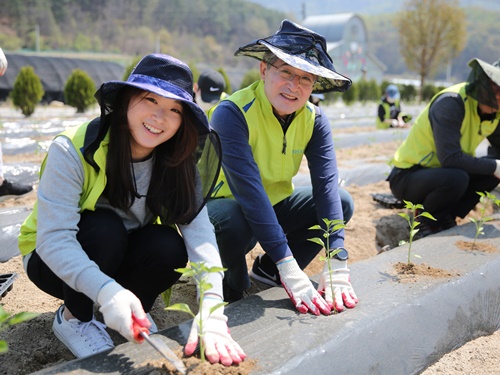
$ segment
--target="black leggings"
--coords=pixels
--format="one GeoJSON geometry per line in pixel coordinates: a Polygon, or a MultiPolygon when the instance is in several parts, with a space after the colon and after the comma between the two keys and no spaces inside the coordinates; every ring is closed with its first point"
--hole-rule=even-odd
{"type": "MultiPolygon", "coordinates": [[[[129,233],[126,229],[121,218],[114,211],[103,209],[98,209],[94,211],[84,211],[81,216],[77,238],[88,257],[98,265],[101,271],[114,279],[125,288],[133,292],[140,300],[146,313],[150,310],[159,294],[168,289],[179,279],[180,274],[173,269],[186,266],[188,257],[183,239],[173,227],[159,225],[148,225],[129,233]]],[[[27,271],[28,277],[39,288],[50,295],[62,299],[69,310],[76,318],[82,321],[90,321],[93,317],[93,301],[85,295],[71,288],[52,272],[35,251],[29,260],[27,271]]]]}
{"type": "Polygon", "coordinates": [[[436,224],[445,219],[447,215],[458,216],[463,218],[478,204],[480,197],[476,192],[490,192],[499,184],[500,180],[492,175],[479,175],[469,174],[462,169],[450,168],[430,168],[414,167],[409,169],[402,169],[394,168],[388,178],[391,190],[396,198],[409,201],[415,204],[422,204],[425,211],[431,213],[437,220],[436,224]]]}

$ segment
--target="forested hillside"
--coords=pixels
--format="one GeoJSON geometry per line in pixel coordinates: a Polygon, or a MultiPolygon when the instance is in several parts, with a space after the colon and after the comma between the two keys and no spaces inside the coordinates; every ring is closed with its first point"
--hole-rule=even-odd
{"type": "Polygon", "coordinates": [[[274,33],[284,14],[242,0],[73,0],[2,0],[0,16],[0,47],[12,51],[22,49],[35,50],[38,26],[40,50],[80,51],[92,51],[136,55],[159,51],[172,54],[189,61],[209,61],[220,65],[233,63],[232,55],[235,49],[241,44],[248,41],[249,37],[274,33]]]}
{"type": "MultiPolygon", "coordinates": [[[[300,18],[307,16],[334,13],[347,13],[354,12],[363,16],[368,16],[398,12],[405,6],[406,0],[351,0],[347,1],[343,0],[275,0],[271,1],[267,0],[248,0],[254,3],[267,7],[271,9],[283,11],[300,18]]],[[[458,0],[461,7],[477,7],[486,10],[500,11],[500,1],[496,0],[458,0]]]]}
{"type": "MultiPolygon", "coordinates": [[[[2,0],[0,16],[0,46],[8,51],[64,51],[109,53],[133,56],[159,51],[177,56],[189,63],[201,64],[230,68],[256,66],[252,60],[234,58],[233,53],[239,46],[255,38],[270,35],[277,29],[282,19],[287,17],[300,23],[301,18],[294,10],[299,2],[308,11],[314,10],[319,0],[305,2],[287,0],[287,5],[280,8],[283,12],[266,8],[249,0],[20,0],[2,0]]],[[[329,13],[332,8],[344,12],[358,4],[354,11],[362,16],[367,28],[369,50],[387,66],[386,74],[402,76],[413,74],[407,70],[399,51],[398,36],[392,21],[398,12],[382,12],[397,0],[355,0],[348,2],[333,0],[321,0],[323,12],[329,13]]],[[[499,2],[494,0],[460,0],[467,17],[468,42],[465,49],[451,64],[452,79],[463,80],[468,74],[467,62],[475,56],[491,62],[500,57],[500,20],[499,2]]],[[[444,79],[447,67],[443,67],[433,79],[444,79]]],[[[266,2],[265,6],[274,7],[278,2],[266,2]]]]}

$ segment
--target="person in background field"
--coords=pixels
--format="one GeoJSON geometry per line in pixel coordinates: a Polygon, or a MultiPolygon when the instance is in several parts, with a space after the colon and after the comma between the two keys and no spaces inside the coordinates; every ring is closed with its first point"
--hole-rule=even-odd
{"type": "MultiPolygon", "coordinates": [[[[135,341],[133,320],[153,333],[158,330],[148,313],[159,294],[168,289],[181,277],[174,269],[186,266],[187,261],[204,262],[208,267],[221,265],[213,228],[208,217],[205,203],[220,168],[220,163],[210,164],[204,162],[203,176],[195,167],[205,160],[217,160],[220,153],[218,138],[209,126],[206,115],[193,101],[192,73],[186,64],[169,55],[154,54],[143,57],[126,81],[110,81],[103,84],[95,95],[101,108],[101,116],[80,126],[68,130],[56,136],[42,165],[38,198],[32,213],[21,226],[19,244],[28,278],[43,291],[65,302],[56,313],[53,325],[54,334],[79,358],[112,348],[114,344],[101,323],[95,319],[93,312],[94,304],[99,304],[106,324],[130,341],[135,341]],[[198,146],[203,150],[198,163],[196,157],[198,146]]],[[[230,336],[222,306],[209,315],[210,308],[222,302],[222,272],[207,275],[212,288],[204,294],[203,309],[207,358],[213,363],[220,362],[227,366],[245,359],[245,353],[230,336]]],[[[198,343],[198,315],[194,320],[185,350],[186,355],[192,355],[198,343]]]]}
{"type": "Polygon", "coordinates": [[[408,127],[412,117],[411,115],[403,113],[401,107],[401,103],[399,90],[397,86],[393,84],[391,84],[386,87],[384,94],[380,100],[376,122],[377,128],[380,129],[408,127]]]}
{"type": "Polygon", "coordinates": [[[436,217],[436,221],[425,218],[420,219],[418,236],[423,237],[456,226],[456,216],[464,218],[476,205],[481,197],[476,192],[490,192],[500,183],[500,129],[499,125],[500,113],[500,60],[490,64],[476,58],[469,62],[471,71],[467,81],[450,87],[436,94],[418,117],[405,140],[396,152],[391,162],[393,168],[388,178],[391,190],[396,198],[424,205],[424,210],[436,217]],[[490,154],[486,157],[476,157],[476,148],[486,137],[490,142],[490,154]]]}
{"type": "MultiPolygon", "coordinates": [[[[30,185],[22,184],[9,181],[5,179],[4,174],[3,161],[2,146],[0,142],[0,196],[15,195],[22,195],[27,193],[33,190],[33,187],[30,185]]],[[[8,62],[4,53],[0,47],[0,76],[4,75],[8,66],[8,62]]]]}
{"type": "Polygon", "coordinates": [[[297,310],[303,313],[330,314],[333,307],[338,311],[356,306],[357,298],[351,285],[347,263],[348,255],[344,247],[344,229],[331,233],[329,250],[340,249],[339,253],[329,261],[333,270],[332,276],[335,293],[331,291],[327,261],[321,274],[319,287],[317,291],[303,270],[323,248],[307,239],[322,236],[323,232],[310,230],[315,225],[325,226],[323,219],[349,221],[353,213],[354,205],[351,196],[337,185],[339,181],[330,123],[321,109],[308,101],[312,92],[346,91],[350,86],[351,80],[337,73],[327,52],[325,37],[285,19],[275,34],[239,48],[235,55],[246,55],[260,60],[261,79],[223,100],[213,111],[210,122],[220,136],[223,150],[223,172],[211,200],[207,203],[210,219],[214,225],[223,264],[226,268],[224,296],[227,302],[241,299],[244,291],[251,287],[245,257],[258,241],[266,253],[257,257],[250,272],[252,278],[266,284],[276,286],[283,285],[297,310]],[[312,186],[294,188],[292,178],[298,173],[304,154],[307,159],[312,186]]]}
{"type": "Polygon", "coordinates": [[[321,101],[323,101],[325,98],[326,97],[322,94],[314,94],[314,93],[310,95],[309,100],[311,103],[317,106],[319,106],[321,101]]]}
{"type": "Polygon", "coordinates": [[[226,96],[225,91],[225,81],[223,75],[215,70],[207,70],[200,75],[197,82],[194,85],[195,101],[206,113],[222,99],[226,96]]]}

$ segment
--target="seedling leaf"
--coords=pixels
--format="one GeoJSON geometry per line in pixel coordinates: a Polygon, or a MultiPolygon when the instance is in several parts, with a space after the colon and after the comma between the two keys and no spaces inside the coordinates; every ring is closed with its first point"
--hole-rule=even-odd
{"type": "Polygon", "coordinates": [[[188,305],[184,303],[179,303],[168,306],[164,309],[172,311],[178,311],[187,313],[194,317],[194,315],[188,305]]]}

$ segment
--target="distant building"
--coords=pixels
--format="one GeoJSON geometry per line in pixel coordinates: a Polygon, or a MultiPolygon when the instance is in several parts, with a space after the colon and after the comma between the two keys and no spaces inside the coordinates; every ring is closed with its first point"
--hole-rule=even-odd
{"type": "Polygon", "coordinates": [[[368,52],[368,41],[366,28],[364,22],[361,17],[353,13],[345,13],[341,14],[319,15],[306,17],[300,24],[324,36],[327,42],[327,49],[329,54],[332,58],[336,69],[342,74],[346,75],[354,81],[357,81],[363,77],[368,80],[374,79],[378,82],[383,81],[383,74],[387,67],[373,55],[368,52]]]}
{"type": "Polygon", "coordinates": [[[86,72],[93,80],[97,90],[103,82],[111,80],[122,80],[125,68],[118,63],[75,58],[54,57],[24,54],[18,54],[8,53],[4,51],[8,61],[8,67],[4,76],[0,77],[0,101],[5,101],[12,90],[16,79],[21,68],[25,66],[32,66],[36,74],[40,77],[45,93],[41,103],[49,103],[54,100],[64,102],[64,87],[69,76],[76,68],[80,69],[86,72]]]}

